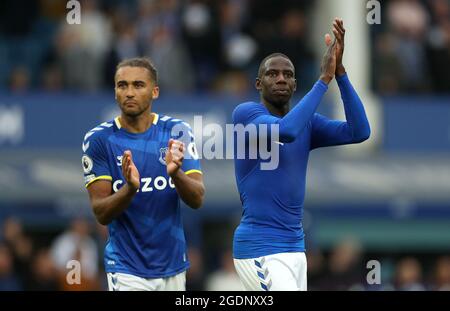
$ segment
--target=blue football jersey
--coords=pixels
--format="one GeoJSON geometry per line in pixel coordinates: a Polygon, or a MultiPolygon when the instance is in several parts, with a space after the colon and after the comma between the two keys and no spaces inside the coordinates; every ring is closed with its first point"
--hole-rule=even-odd
{"type": "Polygon", "coordinates": [[[103,123],[88,132],[84,137],[82,163],[84,172],[85,186],[87,187],[97,180],[110,180],[113,191],[117,192],[126,182],[122,174],[122,156],[125,150],[130,150],[141,179],[140,188],[134,197],[129,207],[108,225],[109,238],[106,245],[104,263],[107,272],[121,272],[147,278],[170,277],[186,270],[189,266],[186,250],[186,245],[180,210],[180,200],[173,183],[166,171],[165,157],[168,149],[168,142],[170,138],[181,140],[186,148],[182,169],[187,174],[195,172],[201,173],[200,165],[193,135],[189,124],[178,119],[155,114],[152,126],[143,133],[131,133],[122,128],[118,117],[111,121],[103,123]]]}
{"type": "MultiPolygon", "coordinates": [[[[310,148],[310,141],[311,125],[309,124],[298,139],[291,143],[279,144],[279,163],[277,168],[273,170],[260,170],[261,159],[239,159],[235,156],[235,170],[236,180],[243,208],[242,218],[240,224],[235,231],[233,243],[233,257],[239,259],[255,258],[278,253],[291,252],[300,252],[305,251],[304,236],[302,225],[306,171],[310,148]]],[[[245,103],[238,106],[233,113],[233,124],[249,125],[257,115],[271,115],[266,107],[259,103],[245,103]]],[[[249,143],[246,139],[247,148],[249,143]]]]}
{"type": "MultiPolygon", "coordinates": [[[[362,102],[345,74],[336,78],[344,105],[346,121],[332,120],[315,112],[328,86],[320,79],[293,109],[281,118],[272,114],[262,103],[250,102],[239,104],[233,112],[233,124],[247,125],[274,124],[279,126],[279,141],[273,141],[279,146],[278,155],[279,164],[274,170],[260,170],[260,164],[266,161],[259,157],[255,159],[248,158],[240,159],[235,156],[235,176],[243,208],[242,219],[234,234],[233,249],[234,258],[240,259],[253,258],[279,253],[305,251],[304,233],[302,223],[303,217],[307,167],[310,151],[322,147],[359,143],[370,137],[370,126],[362,102]]],[[[247,137],[245,143],[248,148],[251,144],[247,137]]]]}

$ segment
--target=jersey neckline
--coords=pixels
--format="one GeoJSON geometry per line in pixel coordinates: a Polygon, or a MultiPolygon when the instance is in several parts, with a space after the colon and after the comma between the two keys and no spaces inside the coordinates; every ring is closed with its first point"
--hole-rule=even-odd
{"type": "Polygon", "coordinates": [[[120,116],[115,117],[114,119],[114,123],[118,130],[126,134],[127,135],[134,137],[140,137],[144,136],[149,133],[152,129],[152,128],[158,124],[159,118],[159,114],[153,112],[154,116],[152,123],[152,124],[146,131],[139,133],[132,133],[128,131],[124,128],[122,126],[119,119],[120,116]]]}

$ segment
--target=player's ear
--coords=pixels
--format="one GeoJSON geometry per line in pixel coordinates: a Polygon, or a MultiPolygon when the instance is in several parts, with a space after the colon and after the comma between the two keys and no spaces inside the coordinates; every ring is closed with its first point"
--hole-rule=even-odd
{"type": "Polygon", "coordinates": [[[297,81],[298,80],[294,79],[294,86],[293,91],[295,92],[297,89],[297,81]]]}
{"type": "Polygon", "coordinates": [[[257,76],[255,83],[255,87],[259,92],[262,88],[261,83],[261,79],[258,77],[257,76]]]}
{"type": "Polygon", "coordinates": [[[156,86],[152,89],[152,99],[157,99],[159,96],[159,88],[160,87],[156,86]]]}

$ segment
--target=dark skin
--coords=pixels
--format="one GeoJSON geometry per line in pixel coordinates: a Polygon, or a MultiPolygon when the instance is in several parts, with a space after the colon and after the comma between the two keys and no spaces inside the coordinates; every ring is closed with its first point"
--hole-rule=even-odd
{"type": "MultiPolygon", "coordinates": [[[[296,91],[297,83],[295,76],[295,69],[290,59],[282,56],[276,56],[268,59],[265,63],[262,75],[256,79],[255,87],[260,93],[262,103],[266,106],[270,113],[277,116],[282,117],[289,112],[289,104],[294,92],[296,91]]],[[[325,34],[325,42],[327,50],[323,57],[321,67],[321,74],[319,79],[328,84],[332,81],[335,75],[342,76],[345,72],[345,68],[342,63],[344,48],[344,41],[345,31],[342,19],[336,18],[333,23],[333,33],[336,39],[332,42],[330,34],[325,34]]]]}
{"type": "Polygon", "coordinates": [[[282,117],[289,112],[289,103],[291,98],[296,90],[297,84],[294,73],[294,67],[291,61],[283,56],[277,56],[267,60],[265,64],[265,69],[261,77],[257,78],[255,86],[260,93],[262,102],[272,114],[282,117]]]}
{"type": "Polygon", "coordinates": [[[335,71],[336,76],[341,76],[345,74],[346,72],[345,68],[343,65],[343,59],[345,35],[345,30],[343,22],[343,20],[339,18],[335,18],[334,22],[333,23],[333,33],[336,39],[336,73],[335,71]]]}
{"type": "MultiPolygon", "coordinates": [[[[115,89],[116,99],[121,111],[120,122],[123,128],[132,133],[141,133],[146,131],[152,124],[155,115],[151,113],[152,101],[159,96],[159,89],[152,79],[147,69],[139,67],[121,67],[117,72],[115,78],[115,89]]],[[[122,173],[126,182],[118,191],[114,193],[111,181],[103,180],[98,180],[92,183],[88,188],[91,205],[98,222],[103,225],[107,225],[122,213],[130,204],[140,187],[140,173],[133,160],[131,150],[126,150],[123,155],[122,162],[122,173]]],[[[184,157],[185,145],[180,141],[171,139],[168,143],[169,149],[166,156],[167,172],[171,178],[180,197],[188,206],[195,209],[200,208],[203,203],[204,191],[203,178],[201,173],[185,174],[181,168],[184,157]]]]}

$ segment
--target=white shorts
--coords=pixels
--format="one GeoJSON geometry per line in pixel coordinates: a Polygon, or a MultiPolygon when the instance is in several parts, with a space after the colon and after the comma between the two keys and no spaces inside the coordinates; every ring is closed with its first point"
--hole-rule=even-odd
{"type": "Polygon", "coordinates": [[[307,264],[306,257],[304,252],[296,252],[294,253],[281,253],[250,259],[234,259],[234,265],[245,290],[252,291],[307,291],[307,264]]]}
{"type": "Polygon", "coordinates": [[[186,273],[185,271],[174,276],[166,278],[144,278],[128,274],[122,273],[107,273],[108,287],[110,291],[185,291],[186,277],[186,273]]]}

